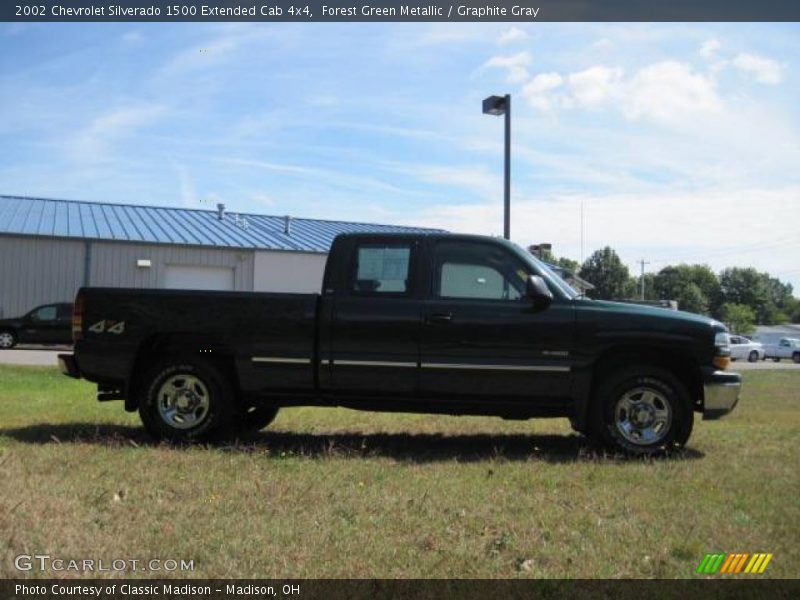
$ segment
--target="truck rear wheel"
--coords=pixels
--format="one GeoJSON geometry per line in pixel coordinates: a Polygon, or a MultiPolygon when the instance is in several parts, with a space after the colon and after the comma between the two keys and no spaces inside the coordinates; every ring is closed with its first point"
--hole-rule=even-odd
{"type": "Polygon", "coordinates": [[[215,365],[209,362],[195,359],[160,362],[148,371],[145,377],[145,388],[139,402],[139,413],[146,430],[157,439],[165,439],[175,442],[190,442],[206,439],[223,430],[229,419],[233,396],[227,379],[215,365]]]}
{"type": "Polygon", "coordinates": [[[669,372],[658,367],[634,366],[613,373],[601,383],[594,398],[593,433],[597,440],[615,449],[634,455],[651,455],[683,447],[690,436],[693,425],[693,409],[691,400],[685,387],[669,372]]]}
{"type": "Polygon", "coordinates": [[[800,353],[796,353],[793,353],[792,358],[793,362],[797,364],[800,364],[800,353]]]}
{"type": "Polygon", "coordinates": [[[748,362],[753,363],[758,361],[758,353],[756,350],[752,350],[749,354],[748,357],[748,362]]]}

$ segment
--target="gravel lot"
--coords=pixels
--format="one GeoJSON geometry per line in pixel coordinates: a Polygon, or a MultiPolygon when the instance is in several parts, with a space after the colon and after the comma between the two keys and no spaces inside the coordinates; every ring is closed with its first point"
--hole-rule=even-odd
{"type": "Polygon", "coordinates": [[[71,346],[52,346],[44,347],[43,346],[21,346],[11,350],[4,350],[0,351],[0,364],[21,365],[53,366],[57,366],[57,354],[72,351],[71,346]]]}

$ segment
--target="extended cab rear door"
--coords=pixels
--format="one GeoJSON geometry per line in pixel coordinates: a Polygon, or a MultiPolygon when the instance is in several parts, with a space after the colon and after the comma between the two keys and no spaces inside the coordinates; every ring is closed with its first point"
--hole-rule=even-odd
{"type": "Polygon", "coordinates": [[[330,390],[336,394],[352,396],[411,397],[417,393],[419,364],[419,333],[421,318],[421,283],[418,273],[420,246],[415,236],[354,236],[336,244],[332,252],[340,261],[334,287],[323,290],[324,296],[322,324],[330,327],[330,332],[322,331],[320,344],[321,384],[323,391],[330,390]]]}

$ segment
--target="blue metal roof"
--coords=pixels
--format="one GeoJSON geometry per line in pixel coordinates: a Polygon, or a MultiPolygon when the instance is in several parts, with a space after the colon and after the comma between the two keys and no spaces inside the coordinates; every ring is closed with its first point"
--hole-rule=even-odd
{"type": "Polygon", "coordinates": [[[368,232],[393,233],[419,233],[441,231],[435,229],[297,218],[291,218],[290,234],[284,234],[286,217],[226,212],[223,220],[219,220],[217,211],[180,208],[48,199],[0,195],[0,234],[39,236],[82,239],[239,248],[318,252],[328,252],[335,236],[341,233],[368,232]]]}

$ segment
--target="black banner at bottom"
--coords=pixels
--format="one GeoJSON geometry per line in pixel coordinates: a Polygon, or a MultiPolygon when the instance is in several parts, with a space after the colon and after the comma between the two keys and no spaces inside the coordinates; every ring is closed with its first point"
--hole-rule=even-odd
{"type": "Polygon", "coordinates": [[[713,599],[768,598],[775,600],[800,598],[800,580],[714,579],[692,580],[381,580],[177,580],[73,579],[44,580],[20,579],[16,580],[0,580],[0,600],[86,600],[90,599],[139,600],[262,600],[298,598],[315,600],[358,599],[476,599],[584,598],[616,600],[647,598],[713,599]]]}

